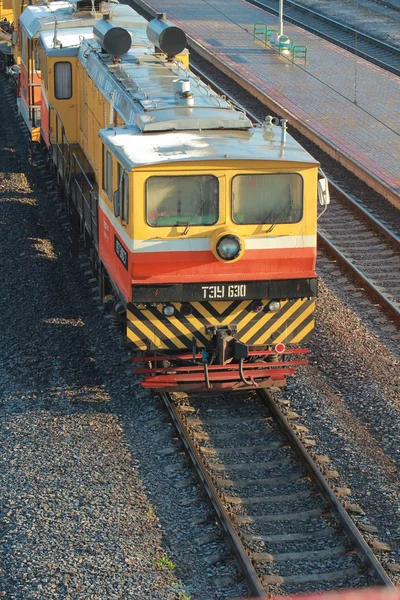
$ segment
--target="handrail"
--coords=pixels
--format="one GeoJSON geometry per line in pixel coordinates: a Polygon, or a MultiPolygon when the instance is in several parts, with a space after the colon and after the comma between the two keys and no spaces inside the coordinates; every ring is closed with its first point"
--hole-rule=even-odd
{"type": "Polygon", "coordinates": [[[49,128],[51,145],[55,146],[56,150],[54,160],[58,170],[61,162],[61,170],[62,178],[69,187],[70,163],[70,144],[65,133],[65,127],[61,118],[57,111],[54,107],[50,106],[49,109],[49,125],[51,125],[51,114],[54,113],[55,121],[55,131],[52,131],[50,127],[49,128]]]}
{"type": "Polygon", "coordinates": [[[98,203],[97,196],[94,191],[94,187],[87,175],[75,152],[71,153],[71,147],[65,132],[65,128],[62,120],[55,107],[50,107],[49,114],[49,121],[51,125],[51,115],[54,114],[55,122],[55,130],[50,133],[50,144],[56,148],[52,157],[57,169],[57,176],[60,173],[75,206],[82,219],[84,227],[96,246],[98,245],[98,203]]]}
{"type": "Polygon", "coordinates": [[[92,184],[88,178],[80,162],[75,153],[73,153],[72,156],[73,160],[74,159],[86,181],[90,189],[91,192],[94,188],[92,184]]]}
{"type": "Polygon", "coordinates": [[[75,153],[73,153],[72,156],[74,175],[77,175],[77,170],[79,170],[79,175],[83,178],[79,181],[76,176],[74,178],[71,193],[73,200],[82,219],[84,227],[84,231],[86,230],[96,246],[98,243],[98,203],[96,194],[94,192],[94,187],[88,178],[80,162],[75,153]]]}

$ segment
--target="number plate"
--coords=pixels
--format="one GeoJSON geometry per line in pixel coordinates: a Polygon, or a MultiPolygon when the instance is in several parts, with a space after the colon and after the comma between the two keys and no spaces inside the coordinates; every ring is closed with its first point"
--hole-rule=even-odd
{"type": "Polygon", "coordinates": [[[217,301],[231,301],[247,299],[279,299],[313,297],[317,295],[317,279],[295,279],[297,280],[267,281],[253,281],[225,283],[176,283],[156,285],[147,285],[133,284],[132,289],[132,302],[184,302],[217,301]]]}
{"type": "Polygon", "coordinates": [[[210,300],[235,299],[246,298],[247,288],[246,284],[222,284],[220,285],[205,285],[201,286],[203,294],[203,300],[210,300]]]}

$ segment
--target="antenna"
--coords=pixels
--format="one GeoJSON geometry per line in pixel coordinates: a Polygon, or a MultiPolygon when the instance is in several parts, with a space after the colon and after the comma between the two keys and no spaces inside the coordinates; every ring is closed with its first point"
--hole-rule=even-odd
{"type": "Polygon", "coordinates": [[[57,32],[58,34],[57,27],[57,18],[55,14],[53,15],[55,20],[54,23],[54,29],[53,44],[53,48],[56,48],[59,44],[60,46],[60,42],[57,38],[57,32]]]}

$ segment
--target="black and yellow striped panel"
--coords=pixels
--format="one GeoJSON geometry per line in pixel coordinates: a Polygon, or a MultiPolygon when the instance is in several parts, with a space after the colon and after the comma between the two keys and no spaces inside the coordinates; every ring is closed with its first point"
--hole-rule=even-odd
{"type": "Polygon", "coordinates": [[[167,350],[191,350],[195,336],[197,348],[206,346],[210,338],[206,333],[206,326],[226,326],[236,324],[238,330],[235,336],[238,340],[250,346],[274,345],[278,342],[296,344],[307,341],[314,327],[314,319],[315,299],[281,300],[281,309],[276,313],[268,312],[267,305],[269,300],[263,301],[264,309],[258,313],[251,310],[252,300],[211,302],[191,302],[191,314],[185,316],[181,311],[182,303],[172,303],[176,312],[172,317],[166,317],[162,312],[163,305],[152,306],[145,309],[140,309],[134,305],[130,305],[127,315],[127,336],[138,349],[144,350],[149,348],[167,350]]]}

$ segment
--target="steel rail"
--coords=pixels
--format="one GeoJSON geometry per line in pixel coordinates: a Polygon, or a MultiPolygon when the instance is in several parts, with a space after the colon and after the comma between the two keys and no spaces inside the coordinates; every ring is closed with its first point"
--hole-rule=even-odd
{"type": "MultiPolygon", "coordinates": [[[[285,13],[284,20],[310,32],[362,58],[380,67],[397,75],[400,75],[400,69],[386,62],[379,58],[372,56],[366,52],[317,29],[298,19],[285,13]]],[[[291,0],[285,0],[285,4],[303,12],[309,14],[322,21],[357,37],[357,38],[374,45],[380,49],[395,55],[400,56],[400,51],[386,43],[337,21],[318,12],[296,3],[291,0]]],[[[259,0],[245,0],[249,3],[275,16],[279,16],[279,11],[259,0]]]]}
{"type": "MultiPolygon", "coordinates": [[[[380,40],[353,28],[306,6],[300,4],[292,0],[285,0],[285,6],[292,6],[297,9],[334,25],[341,29],[349,32],[378,46],[387,51],[397,53],[395,54],[400,54],[398,50],[392,46],[380,40]]],[[[249,3],[255,4],[260,8],[266,7],[275,13],[279,14],[278,10],[269,7],[259,0],[245,0],[249,3]]]]}
{"type": "Polygon", "coordinates": [[[306,468],[312,480],[316,482],[322,493],[334,510],[340,522],[347,533],[354,542],[359,551],[364,558],[364,562],[368,564],[377,575],[382,584],[386,587],[396,588],[389,577],[349,515],[340,502],[302,443],[295,433],[287,420],[280,410],[277,404],[266,390],[259,390],[259,395],[266,404],[278,423],[281,429],[288,438],[292,447],[294,448],[301,461],[306,468]]]}
{"type": "MultiPolygon", "coordinates": [[[[389,588],[395,587],[389,577],[349,515],[340,502],[302,443],[270,394],[265,390],[258,390],[259,396],[267,406],[274,420],[289,441],[290,445],[307,471],[311,480],[317,484],[323,497],[328,501],[333,514],[341,525],[346,533],[353,542],[362,562],[375,573],[378,583],[389,588]]],[[[264,597],[266,592],[262,585],[251,561],[221,500],[212,480],[200,455],[187,432],[184,423],[168,393],[160,393],[174,425],[204,487],[217,516],[217,520],[225,534],[226,540],[233,553],[240,569],[247,581],[250,593],[257,597],[264,597]]]]}
{"type": "Polygon", "coordinates": [[[371,36],[354,28],[349,26],[310,8],[300,4],[292,0],[285,0],[285,4],[292,6],[306,13],[314,16],[330,23],[332,23],[336,26],[372,43],[378,46],[387,51],[397,53],[395,54],[400,54],[398,50],[389,44],[371,36]]]}
{"type": "Polygon", "coordinates": [[[350,205],[351,209],[358,214],[360,218],[368,222],[369,227],[383,236],[396,250],[400,251],[400,238],[396,233],[381,222],[377,218],[358,202],[355,200],[335,183],[331,180],[328,179],[330,188],[333,188],[339,199],[344,205],[350,205]]]}
{"type": "MultiPolygon", "coordinates": [[[[396,322],[400,322],[400,308],[394,303],[369,279],[330,241],[321,232],[317,232],[318,241],[325,249],[328,252],[346,268],[361,284],[367,292],[377,300],[396,322]]],[[[388,228],[366,209],[353,199],[336,184],[328,179],[329,185],[334,189],[342,203],[349,206],[360,217],[367,222],[369,227],[374,230],[387,239],[392,246],[398,251],[400,251],[400,237],[388,228]]],[[[230,99],[229,94],[200,70],[192,65],[192,69],[200,78],[205,80],[214,90],[230,99]]],[[[246,109],[246,113],[253,122],[260,124],[260,119],[246,109]]]]}
{"type": "Polygon", "coordinates": [[[324,247],[326,251],[330,254],[344,266],[358,282],[362,284],[363,288],[378,301],[378,302],[392,317],[396,322],[400,322],[400,308],[394,303],[369,279],[333,244],[320,232],[318,232],[318,241],[320,245],[324,247]]]}
{"type": "Polygon", "coordinates": [[[235,557],[238,567],[246,579],[249,591],[254,597],[265,598],[265,589],[262,585],[259,578],[237,533],[228,513],[222,503],[211,478],[207,472],[203,462],[196,448],[189,437],[186,433],[185,426],[168,393],[162,392],[161,396],[169,413],[173,423],[178,432],[182,442],[191,459],[211,503],[216,513],[219,524],[224,532],[226,537],[227,542],[235,557]]]}

